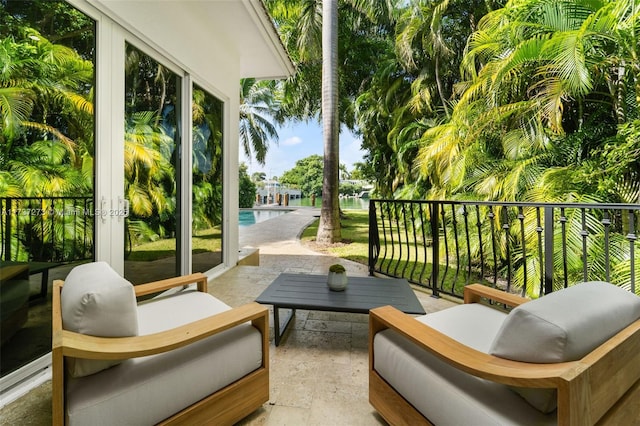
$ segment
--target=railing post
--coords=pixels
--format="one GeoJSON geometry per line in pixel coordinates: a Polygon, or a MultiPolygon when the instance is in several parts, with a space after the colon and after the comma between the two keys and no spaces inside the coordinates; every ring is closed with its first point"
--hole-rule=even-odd
{"type": "Polygon", "coordinates": [[[554,253],[554,216],[553,207],[549,206],[544,206],[544,248],[545,252],[544,257],[544,273],[545,277],[544,294],[548,294],[553,292],[554,253]]]}
{"type": "Polygon", "coordinates": [[[3,255],[5,261],[11,261],[11,240],[12,234],[11,229],[12,213],[13,215],[12,206],[12,198],[5,198],[5,209],[4,213],[5,225],[3,246],[3,255]]]}
{"type": "Polygon", "coordinates": [[[369,208],[369,227],[368,250],[368,263],[369,275],[373,277],[375,270],[375,266],[379,252],[379,239],[375,206],[375,201],[370,199],[369,208]],[[374,253],[374,244],[377,248],[374,253]]]}
{"type": "Polygon", "coordinates": [[[636,293],[635,276],[635,241],[637,240],[637,236],[635,233],[635,218],[633,210],[628,210],[628,233],[626,238],[629,242],[630,276],[631,292],[635,294],[636,293]]]}
{"type": "Polygon", "coordinates": [[[432,297],[439,298],[438,284],[439,268],[439,215],[440,203],[433,201],[429,204],[431,205],[430,216],[432,240],[432,268],[431,275],[432,293],[432,297]]]}

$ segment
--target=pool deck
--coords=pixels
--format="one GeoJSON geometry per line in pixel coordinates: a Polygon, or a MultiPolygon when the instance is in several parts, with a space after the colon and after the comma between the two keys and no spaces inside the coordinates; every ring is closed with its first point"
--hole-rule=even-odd
{"type": "Polygon", "coordinates": [[[240,228],[251,226],[277,217],[286,214],[295,209],[281,208],[276,205],[275,207],[269,207],[245,209],[240,209],[239,214],[239,224],[240,228]]]}

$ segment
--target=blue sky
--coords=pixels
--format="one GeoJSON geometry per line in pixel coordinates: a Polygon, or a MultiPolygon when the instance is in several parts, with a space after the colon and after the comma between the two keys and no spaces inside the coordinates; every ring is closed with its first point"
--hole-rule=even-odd
{"type": "MultiPolygon", "coordinates": [[[[280,176],[286,171],[292,169],[297,161],[314,154],[323,155],[322,125],[314,121],[307,122],[288,124],[278,128],[279,144],[271,143],[266,159],[266,164],[262,166],[255,161],[248,161],[241,149],[240,160],[249,166],[249,175],[256,172],[264,172],[268,178],[275,176],[280,176]]],[[[361,143],[360,139],[344,128],[340,135],[340,163],[345,165],[348,171],[352,171],[354,162],[362,162],[365,152],[360,149],[361,143]]]]}

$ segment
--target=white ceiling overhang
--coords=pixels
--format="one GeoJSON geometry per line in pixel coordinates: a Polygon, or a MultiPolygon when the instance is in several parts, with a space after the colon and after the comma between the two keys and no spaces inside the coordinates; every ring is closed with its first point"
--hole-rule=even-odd
{"type": "Polygon", "coordinates": [[[294,72],[294,67],[261,0],[88,0],[94,5],[130,31],[156,43],[175,57],[188,58],[180,49],[191,50],[193,55],[203,55],[212,54],[206,47],[216,44],[221,45],[233,52],[238,59],[241,78],[250,77],[265,79],[286,78],[294,72]]]}

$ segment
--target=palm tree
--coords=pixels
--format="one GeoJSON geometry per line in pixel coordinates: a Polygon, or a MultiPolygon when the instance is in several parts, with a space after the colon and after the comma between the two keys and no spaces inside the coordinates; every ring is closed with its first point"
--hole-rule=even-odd
{"type": "Polygon", "coordinates": [[[174,167],[171,163],[170,154],[173,139],[164,133],[161,128],[155,124],[158,120],[156,111],[143,111],[131,114],[126,124],[124,156],[125,188],[125,195],[131,204],[131,211],[135,216],[150,217],[155,213],[160,214],[166,211],[171,211],[170,195],[166,190],[167,181],[173,186],[174,167]]]}
{"type": "Polygon", "coordinates": [[[323,134],[325,149],[325,183],[323,193],[323,211],[317,239],[326,242],[333,242],[340,239],[338,193],[338,166],[339,162],[338,143],[340,123],[355,129],[354,101],[363,82],[371,77],[374,71],[369,64],[375,61],[388,46],[384,41],[393,30],[389,17],[394,5],[402,2],[397,0],[378,1],[344,0],[271,0],[267,3],[283,36],[284,43],[297,65],[297,73],[283,85],[283,104],[280,119],[310,119],[321,115],[323,123],[323,134]],[[322,59],[319,54],[322,48],[322,59]]]}
{"type": "Polygon", "coordinates": [[[35,94],[32,88],[33,82],[22,77],[25,70],[32,65],[32,58],[24,57],[19,53],[26,47],[16,42],[11,38],[7,37],[0,41],[0,62],[4,64],[0,70],[0,134],[3,150],[3,157],[7,158],[13,142],[22,130],[22,124],[28,120],[34,105],[35,94]]]}
{"type": "Polygon", "coordinates": [[[414,81],[414,84],[424,84],[426,80],[430,82],[434,80],[441,106],[448,118],[449,116],[449,99],[450,93],[445,93],[445,88],[441,74],[442,70],[442,62],[446,61],[453,53],[442,33],[442,20],[444,13],[449,6],[450,0],[444,0],[439,3],[428,2],[430,3],[416,2],[403,14],[398,26],[400,32],[397,38],[396,46],[399,58],[406,68],[415,70],[420,66],[422,75],[414,81]],[[417,52],[424,52],[424,63],[418,64],[416,60],[417,52]]]}
{"type": "Polygon", "coordinates": [[[322,75],[322,110],[324,153],[323,180],[323,192],[320,223],[316,239],[320,243],[334,243],[341,240],[341,235],[339,203],[339,133],[340,123],[338,117],[338,53],[337,49],[338,35],[338,0],[323,0],[322,51],[323,58],[322,75]]]}
{"type": "Polygon", "coordinates": [[[635,70],[639,67],[632,27],[637,26],[638,14],[631,1],[608,1],[597,3],[580,0],[549,2],[529,0],[510,0],[505,7],[489,13],[478,23],[478,30],[471,37],[462,64],[466,80],[458,86],[461,94],[447,122],[425,132],[419,162],[440,196],[468,190],[485,199],[525,199],[541,201],[561,195],[599,191],[587,172],[592,156],[599,157],[607,141],[616,133],[615,122],[639,116],[635,96],[635,70]]]}
{"type": "Polygon", "coordinates": [[[279,103],[276,99],[276,82],[265,80],[259,81],[253,78],[247,78],[240,81],[240,125],[239,136],[241,145],[247,158],[251,158],[253,153],[258,164],[264,165],[270,141],[278,142],[278,135],[277,130],[273,123],[273,118],[278,114],[279,103]]]}
{"type": "MultiPolygon", "coordinates": [[[[511,0],[505,7],[486,14],[469,41],[467,54],[463,58],[464,81],[458,86],[460,94],[448,121],[424,132],[419,159],[423,173],[433,185],[431,195],[435,197],[557,202],[620,201],[621,193],[635,197],[632,183],[638,180],[638,161],[632,154],[638,151],[638,116],[636,80],[638,42],[634,35],[639,15],[632,1],[555,1],[511,0]]],[[[568,232],[568,275],[580,275],[572,266],[581,254],[580,228],[575,232],[568,232]]],[[[541,270],[535,255],[535,241],[527,241],[527,251],[515,253],[517,263],[527,265],[530,273],[541,270]]],[[[623,269],[630,256],[621,242],[610,242],[616,249],[617,263],[623,269]]],[[[566,227],[579,227],[580,219],[568,214],[566,227]]],[[[602,238],[596,238],[592,250],[602,250],[602,238]]],[[[588,233],[600,236],[602,232],[595,225],[588,233]]],[[[624,283],[624,271],[612,281],[624,283]]],[[[536,223],[527,223],[528,228],[536,228],[536,223]]],[[[523,278],[516,273],[515,283],[523,278]]],[[[562,264],[553,270],[562,271],[562,264]]],[[[556,238],[562,237],[556,228],[556,238]]]]}
{"type": "MultiPolygon", "coordinates": [[[[632,98],[638,98],[635,83],[640,75],[638,69],[637,41],[635,35],[639,14],[633,0],[594,2],[583,0],[543,2],[531,0],[512,0],[504,7],[485,16],[479,24],[479,29],[472,37],[469,44],[469,52],[464,61],[464,69],[474,80],[463,99],[473,99],[493,92],[496,106],[509,105],[525,98],[530,114],[554,132],[562,133],[572,126],[578,129],[584,124],[585,104],[593,93],[602,90],[610,92],[610,98],[598,100],[611,103],[619,121],[624,119],[626,106],[617,103],[623,96],[620,91],[632,94],[632,98]]],[[[637,117],[637,102],[634,106],[637,117]]]]}
{"type": "Polygon", "coordinates": [[[364,82],[355,103],[357,124],[363,139],[363,148],[368,150],[367,160],[375,174],[376,193],[384,197],[422,197],[430,185],[428,177],[421,174],[416,166],[417,152],[423,143],[421,137],[425,131],[446,121],[455,104],[454,93],[455,84],[460,81],[459,67],[463,50],[469,36],[480,18],[494,2],[482,0],[444,0],[440,1],[412,0],[395,4],[395,13],[388,21],[394,29],[384,41],[386,45],[385,54],[379,55],[373,75],[364,82]]]}
{"type": "Polygon", "coordinates": [[[192,107],[193,113],[193,147],[192,152],[193,162],[192,175],[193,193],[192,210],[193,222],[192,226],[194,230],[208,229],[220,223],[222,219],[221,215],[222,209],[222,158],[221,154],[223,147],[222,122],[223,106],[222,102],[199,87],[194,86],[192,107]]]}
{"type": "MultiPolygon", "coordinates": [[[[21,37],[6,37],[0,43],[0,55],[4,66],[0,72],[0,147],[0,195],[10,198],[76,195],[83,195],[91,192],[93,181],[93,120],[92,91],[88,89],[92,80],[92,64],[82,59],[78,53],[66,47],[53,44],[33,29],[25,28],[21,37]]],[[[57,241],[50,233],[54,231],[66,232],[66,218],[57,215],[47,222],[54,227],[40,230],[40,237],[57,241]]],[[[28,226],[26,218],[19,218],[14,223],[16,230],[28,226]]],[[[86,230],[78,233],[67,233],[66,239],[83,238],[86,230]]]]}
{"type": "Polygon", "coordinates": [[[86,227],[87,222],[75,220],[75,215],[52,213],[60,209],[66,210],[69,206],[46,197],[90,194],[93,184],[93,106],[92,102],[93,64],[83,59],[79,53],[68,47],[53,43],[37,31],[23,25],[19,31],[13,30],[0,40],[0,61],[3,65],[0,71],[0,196],[15,198],[12,205],[42,210],[42,218],[18,215],[11,223],[13,254],[17,260],[38,259],[65,259],[83,257],[88,253],[79,253],[92,238],[92,231],[86,227]],[[27,201],[21,197],[45,197],[27,201]],[[75,241],[71,245],[63,242],[75,241]]]}
{"type": "Polygon", "coordinates": [[[363,147],[369,150],[368,160],[375,174],[376,192],[383,197],[392,197],[397,189],[410,184],[412,175],[412,166],[416,145],[409,142],[419,139],[423,131],[416,131],[425,119],[419,116],[427,114],[428,104],[421,95],[412,93],[411,75],[404,70],[391,51],[388,57],[379,59],[377,70],[369,81],[368,86],[355,101],[357,123],[363,139],[363,147]]]}

